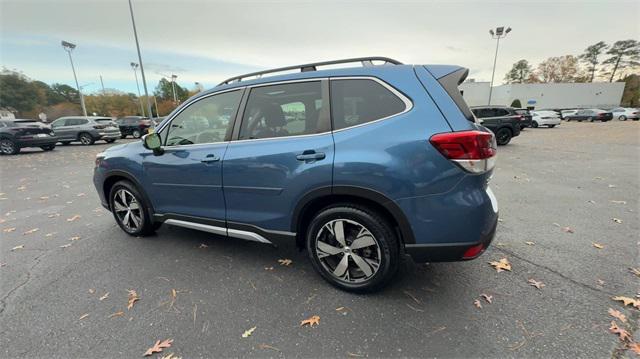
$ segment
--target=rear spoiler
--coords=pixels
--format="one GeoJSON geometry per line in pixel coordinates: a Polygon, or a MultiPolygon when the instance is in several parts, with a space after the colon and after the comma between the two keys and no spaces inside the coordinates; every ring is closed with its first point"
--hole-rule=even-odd
{"type": "Polygon", "coordinates": [[[449,95],[466,118],[471,122],[475,122],[475,118],[473,114],[466,103],[458,86],[464,82],[469,73],[468,69],[463,67],[448,65],[424,65],[425,69],[436,79],[449,95]]]}

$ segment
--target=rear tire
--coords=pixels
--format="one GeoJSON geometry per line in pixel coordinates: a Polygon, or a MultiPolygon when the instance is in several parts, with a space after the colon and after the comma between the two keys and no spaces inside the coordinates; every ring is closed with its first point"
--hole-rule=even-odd
{"type": "Polygon", "coordinates": [[[138,130],[134,130],[132,133],[132,137],[136,139],[140,138],[141,136],[141,131],[138,130]]]}
{"type": "Polygon", "coordinates": [[[44,151],[51,151],[55,148],[55,144],[53,145],[40,146],[42,147],[40,148],[44,151]]]}
{"type": "Polygon", "coordinates": [[[539,123],[538,125],[537,121],[533,121],[532,123],[532,127],[534,128],[538,128],[539,127],[539,123]]]}
{"type": "Polygon", "coordinates": [[[127,136],[128,135],[123,135],[125,134],[121,135],[121,139],[125,139],[127,136]]]}
{"type": "Polygon", "coordinates": [[[88,133],[80,133],[78,137],[78,140],[84,145],[92,145],[95,141],[95,139],[88,133]]]}
{"type": "Polygon", "coordinates": [[[137,188],[130,181],[119,181],[112,186],[109,195],[109,204],[115,219],[120,228],[128,234],[132,236],[145,236],[154,233],[155,226],[152,220],[150,208],[146,204],[137,188]]]}
{"type": "Polygon", "coordinates": [[[510,129],[506,128],[500,128],[496,134],[496,137],[497,145],[507,145],[510,141],[512,137],[512,133],[510,129]]]}
{"type": "Polygon", "coordinates": [[[343,290],[354,292],[370,292],[382,289],[396,274],[401,260],[399,248],[399,241],[393,228],[384,217],[364,206],[345,203],[332,205],[323,209],[314,217],[309,226],[306,235],[306,247],[314,269],[329,283],[343,290]]]}
{"type": "Polygon", "coordinates": [[[19,147],[13,140],[7,138],[5,139],[1,139],[0,142],[0,153],[4,154],[5,155],[14,155],[20,152],[20,148],[19,147]]]}
{"type": "Polygon", "coordinates": [[[61,141],[61,144],[64,146],[66,146],[70,144],[70,141],[61,141]]]}
{"type": "Polygon", "coordinates": [[[626,121],[627,119],[628,118],[624,115],[622,115],[618,117],[618,120],[621,121],[626,121]]]}

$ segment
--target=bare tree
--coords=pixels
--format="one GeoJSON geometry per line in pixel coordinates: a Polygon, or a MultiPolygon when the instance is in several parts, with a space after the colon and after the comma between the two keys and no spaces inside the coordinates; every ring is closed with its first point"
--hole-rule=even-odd
{"type": "Polygon", "coordinates": [[[606,53],[612,56],[603,61],[602,63],[613,67],[606,74],[610,75],[609,82],[612,82],[617,71],[630,67],[640,66],[640,42],[636,40],[631,39],[629,40],[616,41],[606,53]]]}
{"type": "Polygon", "coordinates": [[[593,82],[599,61],[598,57],[604,52],[608,45],[602,41],[597,43],[590,46],[585,49],[584,53],[579,56],[580,60],[587,63],[587,69],[590,73],[589,82],[593,82]]]}

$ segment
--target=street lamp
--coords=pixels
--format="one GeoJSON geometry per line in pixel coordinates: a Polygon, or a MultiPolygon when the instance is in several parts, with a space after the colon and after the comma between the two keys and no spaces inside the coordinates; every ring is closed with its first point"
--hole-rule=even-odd
{"type": "Polygon", "coordinates": [[[80,86],[79,86],[74,65],[71,54],[71,52],[75,49],[76,45],[72,43],[65,41],[61,41],[61,44],[64,50],[68,52],[68,54],[70,61],[72,69],[77,90],[78,90],[82,109],[84,117],[86,118],[87,117],[87,113],[83,96],[80,86]]]}
{"type": "Polygon", "coordinates": [[[135,78],[137,88],[138,96],[140,97],[138,97],[141,109],[141,114],[144,118],[145,113],[140,91],[137,75],[137,71],[136,71],[139,66],[139,64],[132,62],[130,64],[133,70],[135,78]]]}
{"type": "Polygon", "coordinates": [[[500,39],[505,37],[512,29],[509,27],[505,28],[504,26],[500,26],[495,29],[495,33],[493,29],[489,30],[489,32],[493,39],[497,40],[493,66],[493,68],[489,95],[488,104],[489,106],[491,102],[492,90],[494,79],[496,64],[499,45],[500,39]]]}
{"type": "Polygon", "coordinates": [[[172,88],[174,100],[174,103],[177,103],[177,100],[175,88],[175,79],[177,79],[177,75],[173,74],[172,73],[171,78],[172,88]]]}
{"type": "Polygon", "coordinates": [[[131,0],[128,1],[129,5],[130,13],[132,22],[132,26],[135,40],[138,58],[138,62],[140,67],[143,85],[146,98],[147,108],[149,114],[151,115],[152,111],[148,93],[146,81],[140,49],[135,21],[131,0]]]}

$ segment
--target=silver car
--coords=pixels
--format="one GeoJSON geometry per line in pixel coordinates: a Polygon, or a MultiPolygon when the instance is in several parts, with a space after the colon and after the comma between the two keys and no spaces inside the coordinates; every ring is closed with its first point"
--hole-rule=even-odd
{"type": "Polygon", "coordinates": [[[72,142],[78,141],[85,145],[90,145],[99,140],[103,140],[109,143],[115,142],[121,135],[119,128],[112,118],[108,117],[89,116],[85,117],[81,116],[60,117],[52,123],[51,126],[59,140],[63,145],[67,145],[72,142]]]}

